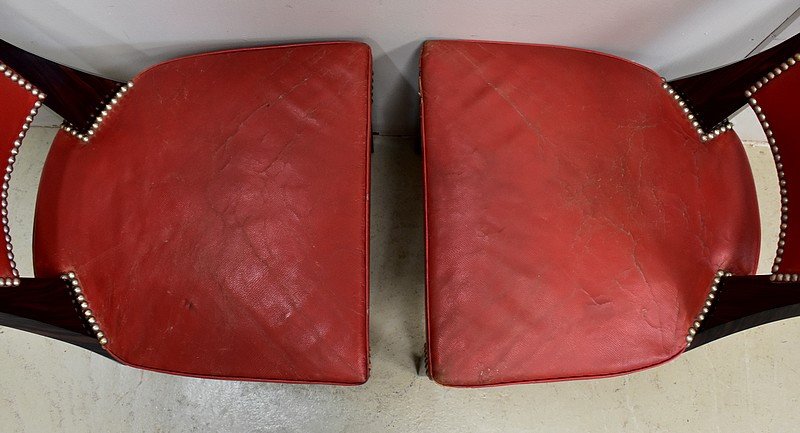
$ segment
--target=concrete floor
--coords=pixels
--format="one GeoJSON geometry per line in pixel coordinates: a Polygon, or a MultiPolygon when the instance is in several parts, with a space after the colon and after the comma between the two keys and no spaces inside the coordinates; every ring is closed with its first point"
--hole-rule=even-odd
{"type": "MultiPolygon", "coordinates": [[[[71,346],[7,328],[0,331],[0,432],[75,432],[92,430],[106,432],[329,431],[333,432],[434,431],[546,431],[678,432],[715,431],[792,432],[800,426],[800,320],[791,320],[762,327],[701,347],[664,366],[619,378],[470,390],[444,388],[415,373],[415,365],[423,347],[423,265],[424,261],[420,156],[414,154],[409,139],[377,137],[373,159],[372,279],[371,314],[372,376],[366,385],[355,387],[314,386],[229,382],[176,377],[129,368],[71,346]]],[[[31,275],[30,232],[38,174],[55,129],[38,127],[31,129],[16,165],[10,201],[15,252],[23,275],[31,275]]],[[[779,212],[776,174],[767,146],[749,143],[747,147],[756,175],[762,208],[764,247],[761,270],[767,270],[774,254],[779,212]]]]}

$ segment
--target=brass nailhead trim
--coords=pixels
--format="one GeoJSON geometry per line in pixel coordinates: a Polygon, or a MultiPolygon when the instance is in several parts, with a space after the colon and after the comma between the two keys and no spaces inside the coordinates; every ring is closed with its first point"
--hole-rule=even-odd
{"type": "Polygon", "coordinates": [[[8,159],[3,179],[2,188],[0,192],[0,212],[6,247],[7,255],[12,273],[12,277],[0,278],[0,286],[4,287],[19,286],[20,282],[19,275],[14,259],[12,239],[10,235],[10,230],[8,216],[8,192],[14,164],[23,140],[27,133],[33,120],[42,104],[42,100],[47,96],[10,68],[4,63],[0,62],[0,72],[6,77],[38,98],[25,120],[17,137],[13,143],[10,156],[8,159]]]}
{"type": "Polygon", "coordinates": [[[87,324],[87,325],[101,346],[105,346],[108,342],[108,338],[102,330],[93,313],[85,296],[75,273],[71,271],[61,275],[61,279],[64,280],[68,288],[73,295],[80,314],[87,324]]]}
{"type": "Polygon", "coordinates": [[[775,163],[779,182],[781,202],[781,220],[778,245],[772,268],[771,281],[784,282],[795,282],[800,279],[800,275],[789,273],[780,273],[780,267],[784,251],[786,232],[788,225],[788,206],[787,185],[783,164],[781,160],[780,149],[775,139],[766,115],[755,97],[757,92],[772,80],[800,62],[800,52],[786,60],[755,83],[744,93],[757,117],[767,138],[775,163]]]}
{"type": "Polygon", "coordinates": [[[121,85],[117,91],[110,97],[106,103],[99,108],[98,113],[94,119],[88,131],[82,132],[76,127],[66,121],[61,125],[61,129],[69,133],[83,142],[89,142],[90,138],[95,135],[103,122],[112,110],[134,84],[131,80],[128,83],[121,85]]]}
{"type": "Polygon", "coordinates": [[[687,347],[690,346],[712,304],[714,299],[716,298],[716,292],[718,291],[718,287],[723,277],[727,277],[734,274],[723,270],[719,270],[715,275],[705,302],[700,314],[697,315],[688,332],[686,339],[687,347]]]}
{"type": "Polygon", "coordinates": [[[682,98],[668,83],[665,78],[662,78],[662,88],[666,90],[669,95],[674,99],[688,120],[695,129],[701,141],[705,142],[713,139],[725,132],[732,129],[733,125],[729,121],[725,120],[721,126],[708,133],[701,128],[700,125],[695,116],[682,98]]]}

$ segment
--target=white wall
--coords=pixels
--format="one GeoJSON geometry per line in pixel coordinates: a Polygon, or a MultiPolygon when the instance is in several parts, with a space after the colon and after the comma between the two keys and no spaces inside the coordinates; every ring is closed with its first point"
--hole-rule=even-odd
{"type": "Polygon", "coordinates": [[[463,38],[523,41],[569,45],[606,51],[641,62],[670,78],[741,59],[797,8],[797,0],[465,0],[309,0],[303,1],[213,0],[5,0],[0,12],[0,38],[53,60],[118,79],[126,79],[145,66],[176,56],[214,49],[294,41],[329,39],[354,39],[370,43],[375,55],[375,131],[385,134],[415,134],[417,129],[417,62],[421,41],[431,38],[463,38]]]}

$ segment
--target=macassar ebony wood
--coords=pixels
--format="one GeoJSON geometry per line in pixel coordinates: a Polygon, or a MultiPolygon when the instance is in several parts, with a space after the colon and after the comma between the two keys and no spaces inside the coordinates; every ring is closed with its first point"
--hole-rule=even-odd
{"type": "Polygon", "coordinates": [[[700,125],[706,131],[710,131],[747,103],[746,90],[771,71],[800,51],[800,33],[777,46],[758,54],[732,64],[708,71],[680,78],[669,82],[670,86],[686,101],[700,125]]]}
{"type": "Polygon", "coordinates": [[[736,276],[724,277],[719,284],[715,299],[700,327],[687,350],[696,348],[710,342],[729,335],[764,324],[793,317],[800,316],[800,282],[772,282],[769,275],[753,275],[751,276],[736,276]]]}
{"type": "Polygon", "coordinates": [[[82,320],[73,296],[64,281],[58,278],[22,278],[19,287],[8,287],[0,288],[0,326],[5,326],[60,340],[92,351],[105,356],[109,356],[95,338],[82,320]]]}
{"type": "Polygon", "coordinates": [[[83,131],[88,130],[98,110],[106,101],[123,83],[76,70],[42,58],[12,45],[0,39],[0,60],[26,79],[46,94],[45,104],[71,124],[83,131]]]}

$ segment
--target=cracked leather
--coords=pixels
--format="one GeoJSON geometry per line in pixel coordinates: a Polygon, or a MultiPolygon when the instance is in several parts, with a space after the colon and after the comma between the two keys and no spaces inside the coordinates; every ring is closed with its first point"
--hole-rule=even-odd
{"type": "Polygon", "coordinates": [[[368,216],[371,56],[369,46],[358,43],[317,43],[210,53],[173,60],[148,69],[134,78],[135,85],[119,102],[86,145],[62,130],[56,137],[43,172],[36,211],[34,251],[36,276],[49,277],[73,269],[78,275],[91,308],[109,340],[106,349],[124,364],[171,373],[214,378],[348,384],[362,383],[368,378],[368,216]]]}
{"type": "Polygon", "coordinates": [[[420,61],[425,174],[427,265],[427,321],[430,373],[438,383],[456,386],[476,386],[600,377],[626,373],[661,364],[684,351],[688,329],[703,305],[716,270],[748,275],[756,270],[760,237],[759,218],[753,177],[739,138],[731,130],[704,144],[672,98],[661,88],[662,80],[655,72],[624,59],[577,49],[520,44],[459,41],[426,42],[420,61]]]}

